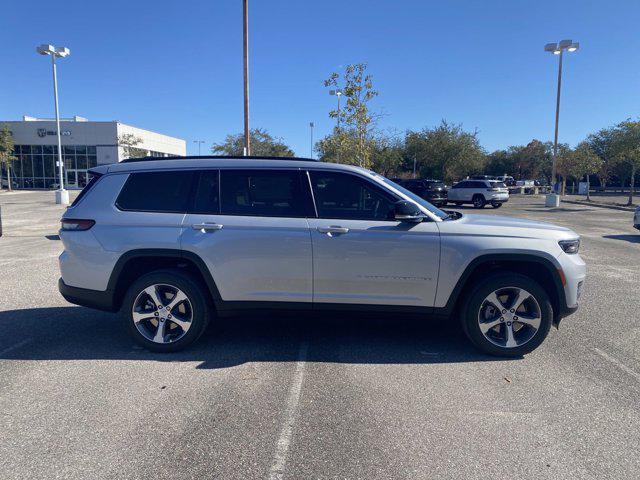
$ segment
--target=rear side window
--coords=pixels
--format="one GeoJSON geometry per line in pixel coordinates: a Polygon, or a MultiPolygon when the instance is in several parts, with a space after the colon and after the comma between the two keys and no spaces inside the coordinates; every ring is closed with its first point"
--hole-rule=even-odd
{"type": "Polygon", "coordinates": [[[221,180],[221,214],[230,215],[280,217],[305,217],[307,201],[301,187],[300,176],[298,170],[222,170],[220,176],[221,180]]]}
{"type": "Polygon", "coordinates": [[[220,214],[220,197],[219,170],[201,171],[197,183],[193,208],[191,212],[201,214],[220,214]]]}
{"type": "Polygon", "coordinates": [[[188,203],[192,180],[194,173],[190,171],[164,171],[162,172],[140,172],[130,174],[116,201],[116,205],[119,209],[129,211],[161,212],[170,213],[181,213],[186,212],[188,203]]]}

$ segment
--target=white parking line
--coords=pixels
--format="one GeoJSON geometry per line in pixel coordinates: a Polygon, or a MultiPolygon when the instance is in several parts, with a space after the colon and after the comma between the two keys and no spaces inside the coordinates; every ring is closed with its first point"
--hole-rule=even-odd
{"type": "Polygon", "coordinates": [[[640,381],[640,374],[605,352],[595,347],[594,348],[595,352],[602,357],[633,377],[640,381]]]}
{"type": "Polygon", "coordinates": [[[31,339],[27,339],[18,343],[4,349],[5,350],[0,351],[0,355],[3,355],[23,346],[31,342],[31,339]]]}
{"type": "Polygon", "coordinates": [[[285,408],[284,422],[277,442],[276,451],[270,471],[269,480],[281,480],[284,475],[287,457],[292,435],[304,378],[305,363],[307,358],[308,344],[303,341],[300,346],[296,368],[286,404],[285,408]]]}

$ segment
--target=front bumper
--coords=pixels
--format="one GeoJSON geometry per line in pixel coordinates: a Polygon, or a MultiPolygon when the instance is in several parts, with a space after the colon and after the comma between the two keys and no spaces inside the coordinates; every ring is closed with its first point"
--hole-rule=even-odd
{"type": "Polygon", "coordinates": [[[63,279],[61,277],[58,282],[58,288],[63,297],[69,302],[73,304],[95,309],[111,312],[117,311],[114,301],[114,292],[109,290],[103,291],[93,290],[70,286],[64,283],[63,279]]]}

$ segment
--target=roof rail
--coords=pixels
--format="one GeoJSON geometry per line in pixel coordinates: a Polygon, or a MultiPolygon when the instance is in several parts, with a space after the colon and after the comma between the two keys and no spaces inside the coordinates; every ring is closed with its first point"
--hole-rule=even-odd
{"type": "Polygon", "coordinates": [[[221,159],[248,160],[272,160],[295,161],[310,161],[319,162],[320,160],[308,158],[294,157],[255,156],[222,156],[211,155],[209,156],[182,156],[160,157],[154,157],[150,156],[124,159],[119,163],[126,163],[161,160],[179,160],[183,159],[194,160],[221,159]]]}

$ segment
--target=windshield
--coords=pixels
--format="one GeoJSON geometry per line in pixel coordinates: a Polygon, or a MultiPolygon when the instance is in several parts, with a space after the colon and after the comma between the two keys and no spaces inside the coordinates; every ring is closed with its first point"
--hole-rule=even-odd
{"type": "Polygon", "coordinates": [[[387,184],[391,186],[397,190],[401,192],[412,200],[416,203],[423,207],[441,219],[445,220],[448,216],[448,214],[432,205],[432,204],[428,202],[412,192],[392,181],[382,176],[379,177],[387,184]]]}

